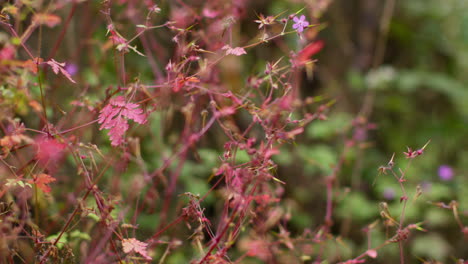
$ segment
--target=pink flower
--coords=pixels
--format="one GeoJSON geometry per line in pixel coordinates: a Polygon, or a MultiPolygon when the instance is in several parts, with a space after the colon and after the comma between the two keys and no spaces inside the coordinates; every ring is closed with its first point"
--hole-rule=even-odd
{"type": "Polygon", "coordinates": [[[76,83],[71,77],[69,73],[64,67],[66,67],[66,64],[64,63],[60,63],[56,61],[53,59],[49,60],[51,61],[44,62],[47,64],[51,67],[54,73],[57,74],[60,72],[63,75],[73,83],[76,83]]]}
{"type": "Polygon", "coordinates": [[[305,20],[305,16],[303,15],[301,15],[299,19],[297,16],[293,18],[293,21],[296,23],[293,25],[293,29],[297,29],[295,30],[299,33],[302,33],[304,29],[305,28],[309,26],[309,22],[305,20]]]}
{"type": "Polygon", "coordinates": [[[444,181],[449,181],[453,179],[454,174],[453,170],[450,166],[446,165],[441,165],[438,170],[439,178],[444,181]]]}

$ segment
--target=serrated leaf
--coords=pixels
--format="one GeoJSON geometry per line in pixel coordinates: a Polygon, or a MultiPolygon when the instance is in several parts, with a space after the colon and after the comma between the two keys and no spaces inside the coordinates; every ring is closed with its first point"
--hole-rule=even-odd
{"type": "Polygon", "coordinates": [[[149,260],[153,259],[148,255],[147,248],[147,243],[143,242],[142,242],[134,238],[130,238],[128,239],[123,239],[122,241],[123,251],[126,253],[134,252],[138,253],[144,257],[145,259],[149,260]]]}
{"type": "Polygon", "coordinates": [[[98,119],[98,123],[101,124],[100,130],[105,129],[110,129],[108,134],[110,138],[112,146],[119,146],[123,141],[125,132],[129,129],[128,120],[130,119],[140,124],[144,124],[147,120],[145,114],[143,114],[143,110],[139,108],[138,104],[126,102],[124,96],[118,96],[110,101],[100,112],[98,119]]]}

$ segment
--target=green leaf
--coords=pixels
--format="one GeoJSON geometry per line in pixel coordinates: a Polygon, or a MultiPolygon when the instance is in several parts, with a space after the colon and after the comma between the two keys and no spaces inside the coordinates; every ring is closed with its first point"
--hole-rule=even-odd
{"type": "Polygon", "coordinates": [[[420,235],[415,238],[413,242],[412,250],[414,255],[421,257],[429,258],[434,260],[443,261],[448,255],[450,251],[451,247],[449,243],[442,237],[434,233],[430,234],[420,235]]]}
{"type": "Polygon", "coordinates": [[[97,214],[92,213],[88,213],[87,216],[88,217],[96,221],[97,223],[100,219],[99,216],[95,215],[97,214]]]}
{"type": "Polygon", "coordinates": [[[317,145],[309,147],[302,145],[298,147],[298,152],[300,156],[305,162],[305,169],[310,173],[318,172],[316,171],[318,170],[325,174],[329,174],[333,171],[333,167],[337,162],[337,155],[335,151],[331,147],[327,145],[317,145]]]}
{"type": "Polygon", "coordinates": [[[22,181],[17,181],[17,183],[19,186],[24,188],[24,182],[22,181]]]}
{"type": "MultiPolygon", "coordinates": [[[[63,233],[63,234],[60,238],[56,244],[57,248],[61,249],[67,242],[68,244],[68,235],[67,233],[63,233]]],[[[52,243],[55,243],[56,239],[58,238],[59,234],[55,234],[47,237],[46,240],[52,243]]]]}
{"type": "Polygon", "coordinates": [[[318,139],[330,139],[334,137],[339,133],[346,129],[346,127],[351,124],[352,118],[348,113],[335,113],[330,115],[326,121],[318,121],[313,123],[307,127],[306,132],[307,136],[311,138],[318,139]]]}
{"type": "Polygon", "coordinates": [[[78,230],[74,230],[74,231],[70,233],[70,238],[85,240],[91,240],[91,237],[86,233],[82,232],[78,230]]]}
{"type": "Polygon", "coordinates": [[[369,221],[374,218],[378,216],[378,208],[375,202],[371,202],[365,198],[364,194],[356,192],[348,194],[348,196],[339,203],[337,210],[338,215],[344,218],[349,218],[355,221],[363,221],[361,222],[369,221]]]}

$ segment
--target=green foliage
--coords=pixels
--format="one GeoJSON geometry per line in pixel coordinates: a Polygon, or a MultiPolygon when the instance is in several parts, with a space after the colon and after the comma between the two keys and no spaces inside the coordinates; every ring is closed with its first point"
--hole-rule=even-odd
{"type": "Polygon", "coordinates": [[[305,161],[305,171],[310,175],[319,172],[323,175],[327,175],[331,173],[333,164],[336,164],[337,160],[336,152],[329,146],[324,144],[316,145],[308,147],[306,146],[298,146],[298,153],[301,158],[305,161]]]}
{"type": "Polygon", "coordinates": [[[349,127],[352,119],[352,117],[349,113],[337,112],[329,115],[326,121],[317,122],[312,124],[306,129],[306,135],[313,139],[328,140],[335,138],[341,134],[345,130],[349,127]]]}
{"type": "Polygon", "coordinates": [[[428,234],[426,235],[421,235],[415,238],[413,242],[412,249],[413,253],[421,258],[426,258],[440,261],[444,259],[448,254],[450,250],[450,246],[441,236],[434,234],[428,234]]]}
{"type": "Polygon", "coordinates": [[[375,218],[378,214],[378,208],[375,203],[370,201],[361,193],[354,192],[347,195],[340,203],[337,209],[337,215],[343,218],[348,218],[356,220],[360,222],[368,222],[375,218]]]}

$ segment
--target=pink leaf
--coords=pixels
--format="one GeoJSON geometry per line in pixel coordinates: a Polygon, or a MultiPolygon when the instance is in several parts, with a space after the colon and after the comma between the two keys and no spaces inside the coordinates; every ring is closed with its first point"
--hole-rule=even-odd
{"type": "Polygon", "coordinates": [[[145,259],[149,260],[153,259],[148,255],[147,248],[147,243],[143,242],[142,242],[134,238],[130,238],[128,239],[123,239],[122,241],[123,251],[126,253],[134,252],[138,253],[144,257],[145,259]]]}
{"type": "Polygon", "coordinates": [[[110,138],[112,146],[119,146],[123,141],[125,132],[129,129],[128,120],[132,120],[140,124],[144,124],[147,120],[145,115],[142,109],[140,109],[138,104],[126,102],[124,96],[118,96],[110,101],[100,112],[98,119],[98,123],[101,124],[100,130],[104,129],[108,129],[110,130],[108,134],[110,138]]]}
{"type": "Polygon", "coordinates": [[[224,45],[226,46],[222,47],[222,50],[226,50],[226,55],[230,55],[230,54],[238,56],[240,56],[244,54],[247,54],[245,50],[241,47],[239,47],[233,48],[228,45],[224,45]]]}
{"type": "Polygon", "coordinates": [[[235,113],[236,111],[237,110],[233,107],[231,106],[229,107],[225,107],[220,109],[220,110],[215,114],[219,117],[231,115],[235,113]]]}
{"type": "Polygon", "coordinates": [[[66,144],[58,142],[57,140],[53,138],[42,137],[37,140],[35,144],[37,148],[36,157],[40,165],[49,169],[57,164],[58,161],[62,158],[64,153],[64,149],[66,148],[66,144]]]}
{"type": "Polygon", "coordinates": [[[114,119],[114,127],[111,128],[108,134],[110,138],[112,146],[116,146],[120,145],[123,141],[125,132],[128,130],[129,126],[127,120],[126,120],[120,115],[114,119]]]}
{"type": "Polygon", "coordinates": [[[65,63],[60,63],[54,60],[55,59],[50,59],[52,60],[46,62],[52,69],[55,74],[58,74],[59,72],[62,74],[73,83],[76,83],[71,77],[69,73],[64,69],[65,65],[65,63]]]}

